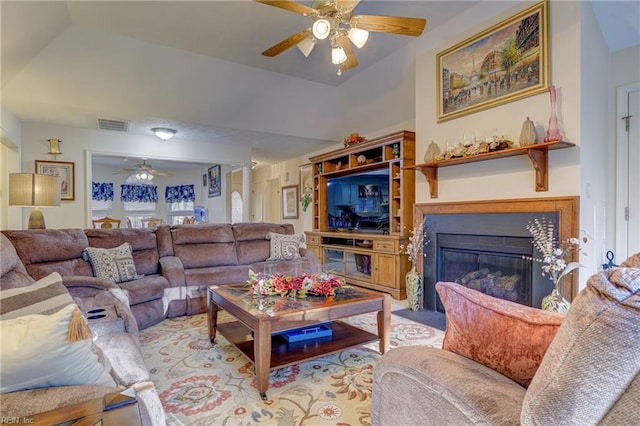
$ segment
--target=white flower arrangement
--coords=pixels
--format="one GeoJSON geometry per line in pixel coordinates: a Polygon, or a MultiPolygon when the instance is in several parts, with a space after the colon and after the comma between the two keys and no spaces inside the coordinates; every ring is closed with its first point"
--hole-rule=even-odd
{"type": "Polygon", "coordinates": [[[409,238],[409,242],[406,246],[401,244],[400,249],[401,253],[407,254],[413,268],[415,269],[418,260],[421,256],[424,256],[423,250],[425,245],[430,243],[427,237],[427,233],[424,226],[424,222],[420,222],[411,232],[412,235],[409,238]]]}
{"type": "MultiPolygon", "coordinates": [[[[531,257],[528,259],[542,263],[542,276],[548,275],[553,283],[555,289],[558,289],[558,284],[563,277],[583,265],[577,262],[571,262],[567,263],[567,258],[570,258],[573,252],[587,254],[580,248],[581,240],[575,237],[570,238],[560,243],[556,241],[553,222],[552,222],[543,217],[540,219],[536,219],[528,223],[526,227],[533,237],[532,243],[538,251],[542,254],[542,258],[531,257]]],[[[587,241],[586,236],[583,241],[587,241]]]]}

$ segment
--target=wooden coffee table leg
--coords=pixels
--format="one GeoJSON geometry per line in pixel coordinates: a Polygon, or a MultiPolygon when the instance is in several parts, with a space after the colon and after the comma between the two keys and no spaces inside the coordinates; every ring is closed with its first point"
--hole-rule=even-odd
{"type": "Polygon", "coordinates": [[[207,317],[208,323],[208,329],[210,342],[213,344],[216,336],[217,330],[218,309],[218,305],[213,302],[211,298],[211,295],[208,290],[208,313],[207,317]]]}
{"type": "Polygon", "coordinates": [[[380,352],[384,353],[389,350],[390,342],[391,309],[391,299],[389,294],[384,294],[383,310],[378,311],[377,316],[378,334],[380,338],[380,352]]]}
{"type": "Polygon", "coordinates": [[[263,400],[267,400],[266,391],[268,388],[271,357],[271,325],[269,321],[259,321],[256,330],[254,330],[254,365],[257,382],[257,387],[261,397],[263,400]]]}

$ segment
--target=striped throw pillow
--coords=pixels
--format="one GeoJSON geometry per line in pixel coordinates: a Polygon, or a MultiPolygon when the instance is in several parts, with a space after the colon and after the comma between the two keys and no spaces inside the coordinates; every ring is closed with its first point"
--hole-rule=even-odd
{"type": "Polygon", "coordinates": [[[62,282],[62,278],[59,273],[55,272],[26,287],[16,288],[0,291],[0,319],[5,320],[33,314],[39,314],[50,315],[55,313],[67,306],[75,303],[68,291],[62,282]]]}

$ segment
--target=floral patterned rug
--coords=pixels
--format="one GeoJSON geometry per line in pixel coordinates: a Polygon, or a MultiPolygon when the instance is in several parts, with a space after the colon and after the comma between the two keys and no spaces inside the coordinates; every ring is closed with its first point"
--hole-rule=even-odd
{"type": "MultiPolygon", "coordinates": [[[[141,332],[140,337],[144,357],[165,409],[168,425],[342,425],[371,425],[370,414],[374,364],[380,356],[377,342],[288,367],[271,371],[266,401],[259,399],[251,362],[219,334],[216,345],[209,345],[206,314],[198,315],[168,319],[141,332]]],[[[392,314],[391,347],[418,345],[441,347],[444,332],[392,314]]],[[[375,313],[348,318],[348,322],[373,333],[377,331],[375,313]]],[[[219,320],[229,320],[229,315],[223,312],[219,320]]]]}

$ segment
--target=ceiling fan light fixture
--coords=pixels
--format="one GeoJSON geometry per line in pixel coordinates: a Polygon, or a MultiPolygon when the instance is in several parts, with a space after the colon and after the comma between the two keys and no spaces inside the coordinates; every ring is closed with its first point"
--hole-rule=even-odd
{"type": "Polygon", "coordinates": [[[325,19],[319,19],[314,22],[312,27],[312,31],[315,38],[321,40],[326,39],[329,35],[331,30],[331,26],[329,21],[325,19]]]}
{"type": "Polygon", "coordinates": [[[151,131],[159,138],[164,141],[166,141],[174,137],[177,132],[176,130],[168,128],[152,128],[151,131]]]}
{"type": "Polygon", "coordinates": [[[308,57],[311,52],[313,49],[317,41],[316,38],[312,37],[308,37],[297,44],[298,49],[302,52],[305,57],[308,57]]]}
{"type": "Polygon", "coordinates": [[[365,30],[353,27],[348,30],[348,37],[354,45],[358,48],[362,48],[366,43],[368,39],[369,32],[365,30]]]}
{"type": "Polygon", "coordinates": [[[332,64],[337,65],[344,63],[347,59],[347,56],[343,48],[339,46],[335,46],[333,47],[332,48],[332,64]]]}

